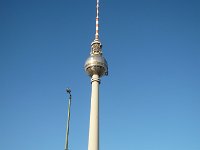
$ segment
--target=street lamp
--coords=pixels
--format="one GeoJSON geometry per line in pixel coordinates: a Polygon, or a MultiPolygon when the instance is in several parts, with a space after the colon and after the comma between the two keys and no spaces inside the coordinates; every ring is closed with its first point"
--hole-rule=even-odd
{"type": "Polygon", "coordinates": [[[69,99],[68,108],[68,118],[67,123],[66,136],[65,146],[65,150],[69,150],[68,147],[68,143],[69,129],[70,115],[71,99],[72,95],[71,97],[71,91],[68,87],[66,90],[66,91],[69,95],[69,99]]]}

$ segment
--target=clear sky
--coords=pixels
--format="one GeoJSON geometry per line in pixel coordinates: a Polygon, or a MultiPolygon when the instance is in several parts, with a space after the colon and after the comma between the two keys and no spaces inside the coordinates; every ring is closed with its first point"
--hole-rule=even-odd
{"type": "MultiPolygon", "coordinates": [[[[121,1],[113,0],[100,0],[100,39],[103,45],[103,52],[109,64],[109,76],[102,78],[100,88],[100,150],[200,150],[200,0],[125,0],[121,1]]],[[[94,38],[95,28],[96,0],[0,0],[0,150],[64,150],[67,113],[68,96],[65,91],[66,87],[70,87],[72,91],[71,123],[69,145],[70,150],[87,150],[91,88],[90,79],[84,71],[84,63],[90,52],[90,45],[94,38]]]]}

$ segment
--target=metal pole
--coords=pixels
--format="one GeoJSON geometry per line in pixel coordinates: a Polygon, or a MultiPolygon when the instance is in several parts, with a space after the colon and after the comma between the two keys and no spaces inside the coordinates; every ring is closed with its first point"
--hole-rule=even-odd
{"type": "Polygon", "coordinates": [[[65,149],[65,150],[69,150],[68,147],[68,143],[69,129],[70,118],[70,114],[71,100],[71,96],[72,98],[71,94],[71,90],[68,88],[67,87],[66,91],[69,95],[69,99],[68,108],[68,118],[67,123],[66,136],[65,149]]]}

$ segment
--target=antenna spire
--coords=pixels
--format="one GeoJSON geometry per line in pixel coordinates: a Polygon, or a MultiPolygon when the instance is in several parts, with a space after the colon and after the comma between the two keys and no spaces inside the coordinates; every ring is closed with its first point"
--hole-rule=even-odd
{"type": "Polygon", "coordinates": [[[96,11],[96,30],[95,37],[95,41],[98,41],[99,39],[99,0],[97,0],[96,11]]]}
{"type": "Polygon", "coordinates": [[[101,51],[102,46],[99,39],[99,0],[97,0],[96,11],[96,29],[95,38],[93,42],[91,44],[91,53],[89,54],[94,55],[102,55],[102,49],[101,51]]]}

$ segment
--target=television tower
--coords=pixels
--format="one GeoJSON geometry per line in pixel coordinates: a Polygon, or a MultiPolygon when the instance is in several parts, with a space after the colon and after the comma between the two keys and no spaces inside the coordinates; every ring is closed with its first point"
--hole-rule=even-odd
{"type": "Polygon", "coordinates": [[[85,65],[85,70],[87,74],[91,77],[91,83],[92,87],[91,92],[91,101],[90,118],[89,135],[88,146],[88,150],[99,150],[99,90],[100,78],[105,75],[108,75],[108,67],[106,59],[102,56],[102,47],[101,43],[99,39],[99,0],[97,0],[96,11],[96,29],[95,38],[93,42],[91,44],[91,50],[89,58],[86,60],[85,65]]]}

